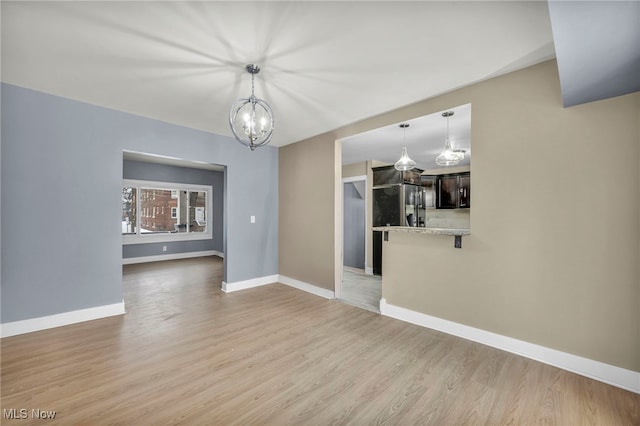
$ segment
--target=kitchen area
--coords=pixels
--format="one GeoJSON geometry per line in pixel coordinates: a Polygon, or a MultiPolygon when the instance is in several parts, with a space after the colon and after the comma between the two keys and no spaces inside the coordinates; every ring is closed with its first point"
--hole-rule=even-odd
{"type": "Polygon", "coordinates": [[[382,276],[382,242],[385,232],[393,231],[435,233],[457,235],[464,235],[469,231],[471,198],[471,171],[441,174],[423,174],[423,170],[416,168],[406,171],[398,171],[392,165],[373,168],[372,208],[373,222],[373,274],[382,276]]]}
{"type": "Polygon", "coordinates": [[[374,303],[370,297],[366,302],[356,297],[359,291],[367,286],[382,286],[384,271],[384,247],[393,233],[422,234],[424,239],[430,236],[446,237],[446,243],[449,247],[462,248],[462,237],[470,234],[471,196],[471,105],[467,104],[390,125],[342,140],[344,186],[359,179],[365,188],[362,202],[367,206],[358,222],[353,219],[353,213],[345,207],[344,215],[350,215],[350,220],[344,224],[344,257],[357,246],[365,254],[357,269],[344,265],[342,294],[356,295],[354,301],[344,300],[355,305],[367,304],[369,309],[379,311],[379,299],[374,303]],[[366,230],[363,240],[352,241],[349,236],[354,225],[361,226],[366,230]],[[401,164],[406,158],[411,164],[401,164]]]}

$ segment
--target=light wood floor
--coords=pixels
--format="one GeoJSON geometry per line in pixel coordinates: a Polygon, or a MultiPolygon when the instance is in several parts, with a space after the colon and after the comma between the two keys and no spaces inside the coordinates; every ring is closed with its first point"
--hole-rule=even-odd
{"type": "MultiPolygon", "coordinates": [[[[2,339],[2,408],[56,410],[56,418],[46,424],[119,425],[163,425],[172,424],[233,425],[424,424],[439,425],[478,424],[505,425],[509,424],[606,425],[640,424],[640,396],[611,386],[488,347],[389,318],[342,303],[317,297],[279,283],[229,294],[219,291],[223,264],[216,257],[124,266],[126,315],[2,339]]],[[[45,424],[42,420],[31,419],[10,421],[3,419],[2,424],[45,424]]]]}
{"type": "Polygon", "coordinates": [[[345,302],[374,312],[379,312],[379,306],[382,293],[382,284],[380,276],[367,275],[362,271],[356,269],[344,267],[343,273],[341,299],[345,302]]]}

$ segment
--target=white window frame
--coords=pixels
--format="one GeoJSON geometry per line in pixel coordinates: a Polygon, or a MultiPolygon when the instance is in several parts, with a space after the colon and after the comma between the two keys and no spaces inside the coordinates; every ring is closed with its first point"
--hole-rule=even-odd
{"type": "Polygon", "coordinates": [[[138,194],[136,198],[136,211],[138,215],[136,219],[136,234],[122,235],[123,245],[178,241],[199,240],[213,239],[211,218],[212,213],[213,187],[209,185],[186,184],[166,182],[123,179],[122,187],[135,187],[138,194]],[[141,232],[140,224],[143,213],[140,209],[141,197],[141,189],[149,189],[172,190],[182,190],[204,192],[206,193],[206,229],[202,232],[182,232],[176,233],[172,232],[148,234],[141,232]]]}

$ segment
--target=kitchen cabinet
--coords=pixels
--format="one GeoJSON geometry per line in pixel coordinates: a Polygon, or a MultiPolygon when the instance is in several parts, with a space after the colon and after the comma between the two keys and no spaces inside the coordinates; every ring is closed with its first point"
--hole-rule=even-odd
{"type": "Polygon", "coordinates": [[[437,176],[423,175],[421,178],[421,192],[419,202],[419,209],[425,209],[436,208],[436,188],[437,176]]]}
{"type": "Polygon", "coordinates": [[[470,191],[470,173],[463,173],[459,174],[443,175],[438,176],[437,185],[437,209],[469,208],[471,196],[470,191]]]}
{"type": "Polygon", "coordinates": [[[417,168],[407,171],[399,171],[395,169],[393,165],[376,167],[372,169],[373,173],[373,186],[376,187],[385,185],[402,184],[412,184],[419,185],[421,177],[422,170],[417,168]]]}

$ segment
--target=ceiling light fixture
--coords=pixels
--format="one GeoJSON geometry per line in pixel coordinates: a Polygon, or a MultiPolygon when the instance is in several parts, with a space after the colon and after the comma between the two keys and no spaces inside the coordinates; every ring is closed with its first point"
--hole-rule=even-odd
{"type": "Polygon", "coordinates": [[[449,137],[449,117],[454,115],[454,111],[448,111],[443,113],[442,112],[442,116],[447,118],[447,135],[445,141],[445,148],[443,152],[437,157],[435,161],[437,165],[442,166],[453,166],[459,164],[464,158],[465,150],[454,150],[452,149],[449,137]]]}
{"type": "Polygon", "coordinates": [[[404,147],[403,145],[401,157],[394,165],[395,169],[401,171],[405,171],[412,170],[416,165],[415,161],[414,161],[408,156],[406,144],[406,129],[410,125],[407,123],[403,123],[398,126],[403,129],[403,141],[404,147]]]}
{"type": "Polygon", "coordinates": [[[269,105],[263,100],[256,98],[254,94],[254,76],[260,72],[259,66],[254,64],[248,64],[245,68],[248,73],[251,74],[251,97],[237,100],[231,107],[229,115],[229,123],[234,136],[239,142],[253,150],[267,144],[272,138],[274,127],[273,113],[269,105]]]}

